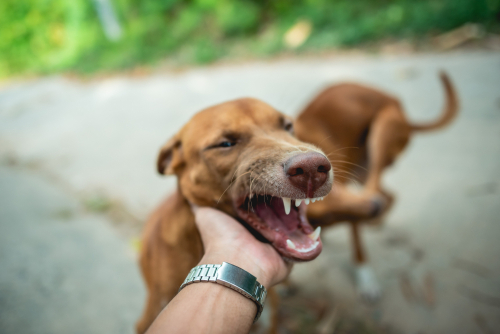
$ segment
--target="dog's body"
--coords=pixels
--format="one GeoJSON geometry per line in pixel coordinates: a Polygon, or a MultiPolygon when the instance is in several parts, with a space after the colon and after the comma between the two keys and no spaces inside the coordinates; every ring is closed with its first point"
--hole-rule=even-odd
{"type": "Polygon", "coordinates": [[[428,124],[414,125],[407,120],[400,102],[396,99],[379,91],[354,84],[340,84],[326,89],[313,100],[298,117],[295,126],[296,135],[299,139],[316,145],[326,153],[335,169],[336,183],[331,193],[323,201],[310,205],[308,209],[308,218],[313,225],[325,226],[348,221],[351,227],[355,262],[357,266],[357,282],[360,293],[368,299],[376,298],[379,293],[379,289],[373,276],[366,265],[366,256],[359,236],[359,223],[363,221],[380,221],[380,217],[389,210],[393,202],[393,196],[381,186],[381,178],[383,170],[392,164],[408,143],[412,134],[416,132],[438,129],[448,124],[456,115],[458,108],[457,97],[450,81],[446,74],[442,73],[441,78],[446,94],[446,105],[443,113],[437,121],[428,124]],[[351,178],[363,184],[362,192],[356,193],[347,188],[351,178]]]}
{"type": "MultiPolygon", "coordinates": [[[[147,222],[142,242],[140,262],[148,291],[148,297],[143,315],[136,325],[138,333],[144,333],[160,311],[174,296],[190,269],[198,263],[203,254],[203,247],[189,204],[216,207],[249,225],[266,239],[285,257],[298,261],[307,261],[317,256],[321,250],[321,240],[311,243],[305,236],[317,235],[304,216],[309,199],[322,199],[330,190],[333,180],[330,164],[320,149],[300,141],[290,135],[291,120],[260,101],[249,99],[241,99],[212,107],[198,114],[162,148],[158,160],[158,171],[162,174],[175,174],[178,179],[178,191],[162,203],[147,222]],[[280,220],[295,220],[296,230],[302,233],[299,237],[290,237],[295,243],[292,250],[282,232],[271,232],[268,227],[277,231],[283,228],[276,220],[262,225],[258,217],[269,216],[268,206],[280,220]]],[[[397,100],[377,91],[356,85],[339,85],[328,89],[318,96],[297,119],[295,132],[301,140],[315,144],[329,154],[343,153],[339,162],[332,154],[329,159],[338,168],[336,189],[322,201],[310,203],[307,215],[314,225],[329,225],[343,221],[350,221],[353,232],[357,263],[365,263],[365,258],[360,242],[357,222],[379,216],[388,209],[393,197],[380,187],[380,177],[382,170],[391,163],[407,144],[411,132],[420,128],[408,124],[397,100]],[[343,173],[357,172],[357,165],[366,167],[368,171],[362,178],[366,182],[362,194],[350,193],[343,173]]],[[[447,111],[440,121],[428,126],[422,126],[420,130],[436,128],[448,123],[456,112],[456,99],[449,80],[443,76],[448,98],[447,111]]],[[[377,291],[369,272],[363,268],[359,272],[362,288],[372,295],[377,291]]]]}
{"type": "Polygon", "coordinates": [[[162,148],[158,160],[158,171],[163,174],[175,174],[178,179],[178,190],[174,195],[162,203],[146,224],[140,257],[140,263],[148,291],[148,297],[143,315],[137,324],[138,333],[144,333],[162,308],[172,299],[191,268],[199,262],[203,254],[203,247],[189,204],[214,207],[227,213],[249,226],[272,245],[283,257],[296,261],[308,261],[319,255],[322,247],[319,235],[307,222],[305,201],[321,199],[330,192],[333,181],[331,166],[326,156],[313,145],[301,142],[292,135],[292,121],[266,104],[254,99],[240,99],[211,107],[197,114],[162,148]]]}

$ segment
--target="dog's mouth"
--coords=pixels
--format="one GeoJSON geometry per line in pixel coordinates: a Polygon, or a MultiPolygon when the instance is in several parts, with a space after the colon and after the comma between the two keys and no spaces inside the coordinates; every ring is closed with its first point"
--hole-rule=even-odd
{"type": "Polygon", "coordinates": [[[315,230],[309,223],[306,217],[306,205],[317,200],[322,200],[322,197],[310,199],[296,199],[284,198],[268,195],[255,195],[239,198],[241,199],[235,203],[237,214],[242,219],[259,233],[272,244],[275,249],[285,258],[296,261],[308,261],[317,257],[320,253],[322,249],[322,244],[320,238],[320,226],[315,230]]]}

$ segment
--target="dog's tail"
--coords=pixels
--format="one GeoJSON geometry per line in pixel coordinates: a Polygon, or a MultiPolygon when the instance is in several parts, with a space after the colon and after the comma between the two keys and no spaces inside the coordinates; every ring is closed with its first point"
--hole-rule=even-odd
{"type": "Polygon", "coordinates": [[[458,112],[459,106],[458,99],[455,90],[451,81],[447,74],[443,70],[440,73],[440,78],[445,90],[446,96],[446,104],[444,108],[444,111],[439,119],[430,123],[418,124],[412,124],[411,126],[413,131],[429,131],[441,128],[447,125],[454,119],[458,112]]]}

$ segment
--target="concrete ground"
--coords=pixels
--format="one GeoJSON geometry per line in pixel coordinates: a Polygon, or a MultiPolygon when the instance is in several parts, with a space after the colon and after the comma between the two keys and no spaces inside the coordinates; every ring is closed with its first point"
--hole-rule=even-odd
{"type": "Polygon", "coordinates": [[[500,331],[500,120],[500,52],[460,52],[435,55],[298,59],[194,69],[176,74],[166,73],[137,77],[119,77],[83,82],[59,76],[11,83],[0,88],[0,333],[130,333],[143,305],[144,290],[135,259],[134,237],[138,232],[138,223],[175,185],[174,178],[162,178],[155,173],[155,159],[159,147],[197,111],[212,104],[243,96],[260,98],[286,113],[295,114],[323,87],[330,83],[348,80],[366,83],[387,91],[401,98],[412,121],[433,120],[440,113],[444,95],[437,76],[438,69],[446,69],[456,85],[462,106],[459,118],[446,130],[416,136],[394,168],[387,172],[384,182],[397,196],[397,203],[382,228],[366,228],[364,234],[372,265],[383,288],[383,298],[373,306],[360,303],[352,282],[349,236],[345,227],[335,227],[323,233],[324,251],[316,261],[295,266],[291,281],[305,293],[327,295],[341,312],[404,333],[495,333],[500,331]]]}

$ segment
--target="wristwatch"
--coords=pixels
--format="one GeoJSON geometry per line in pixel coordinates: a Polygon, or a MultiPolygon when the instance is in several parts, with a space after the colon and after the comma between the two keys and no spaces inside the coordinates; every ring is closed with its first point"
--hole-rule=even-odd
{"type": "Polygon", "coordinates": [[[218,264],[208,264],[197,266],[192,269],[179,289],[180,292],[184,287],[193,283],[202,282],[210,282],[217,283],[232,289],[255,302],[257,306],[257,313],[254,322],[259,318],[262,312],[267,293],[267,289],[257,281],[256,277],[244,270],[227,262],[223,262],[222,265],[218,264]]]}

